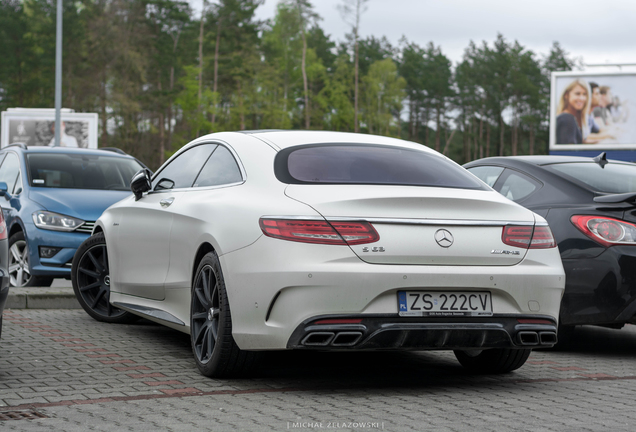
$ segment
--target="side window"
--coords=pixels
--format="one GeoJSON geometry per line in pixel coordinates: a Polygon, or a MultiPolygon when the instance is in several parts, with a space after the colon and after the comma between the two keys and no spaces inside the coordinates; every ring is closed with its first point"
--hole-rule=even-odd
{"type": "Polygon", "coordinates": [[[16,185],[18,177],[20,173],[20,166],[18,156],[13,153],[8,153],[5,159],[0,167],[0,182],[5,182],[7,185],[7,190],[9,193],[13,193],[14,187],[16,185]]]}
{"type": "Polygon", "coordinates": [[[22,177],[20,171],[18,174],[18,178],[16,182],[12,193],[13,195],[17,195],[21,193],[23,189],[22,184],[22,177]]]}
{"type": "Polygon", "coordinates": [[[476,176],[491,187],[493,187],[495,183],[505,168],[501,167],[493,166],[478,166],[469,168],[467,170],[476,176]]]}
{"type": "Polygon", "coordinates": [[[217,146],[214,144],[204,144],[190,148],[175,159],[155,176],[152,185],[152,190],[186,188],[191,187],[204,164],[217,146]]]}
{"type": "Polygon", "coordinates": [[[225,146],[219,146],[210,157],[199,174],[193,186],[195,187],[212,186],[242,182],[242,177],[237,163],[230,151],[225,146]]]}
{"type": "Polygon", "coordinates": [[[528,177],[520,173],[511,170],[507,170],[507,175],[501,179],[501,181],[495,189],[507,198],[513,201],[520,201],[528,196],[540,187],[539,183],[528,177]]]}

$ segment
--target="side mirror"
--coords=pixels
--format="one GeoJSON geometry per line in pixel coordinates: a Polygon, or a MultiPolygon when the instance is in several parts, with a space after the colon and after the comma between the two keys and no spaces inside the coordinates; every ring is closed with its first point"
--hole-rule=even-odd
{"type": "Polygon", "coordinates": [[[132,178],[130,186],[131,190],[135,196],[136,201],[142,197],[143,193],[149,191],[151,188],[151,182],[150,171],[145,168],[136,173],[132,178]]]}
{"type": "Polygon", "coordinates": [[[12,198],[8,192],[8,187],[6,183],[7,182],[0,182],[0,196],[3,196],[8,200],[12,198]]]}

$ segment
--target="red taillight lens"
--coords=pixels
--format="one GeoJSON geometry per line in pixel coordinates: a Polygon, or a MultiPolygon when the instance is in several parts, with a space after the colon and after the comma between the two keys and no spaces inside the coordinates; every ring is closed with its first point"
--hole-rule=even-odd
{"type": "Polygon", "coordinates": [[[306,220],[278,219],[260,218],[260,227],[264,234],[270,237],[286,240],[309,243],[339,245],[353,245],[371,243],[379,240],[379,236],[373,226],[367,222],[333,222],[306,220]]]}
{"type": "Polygon", "coordinates": [[[530,249],[538,249],[551,248],[556,247],[556,243],[554,238],[549,227],[547,226],[535,226],[532,238],[530,245],[530,249]]]}
{"type": "Polygon", "coordinates": [[[5,220],[2,212],[0,208],[0,240],[7,239],[7,229],[5,220]]]}
{"type": "Polygon", "coordinates": [[[375,242],[379,240],[379,236],[377,232],[370,223],[366,222],[329,222],[349,245],[355,245],[375,242]]]}
{"type": "Polygon", "coordinates": [[[502,239],[503,243],[507,245],[523,248],[528,248],[532,237],[533,226],[505,226],[503,230],[502,239]]]}
{"type": "Polygon", "coordinates": [[[502,240],[504,244],[511,246],[529,249],[540,249],[557,247],[549,226],[504,226],[502,234],[502,240]]]}
{"type": "Polygon", "coordinates": [[[571,222],[581,231],[589,237],[606,247],[618,244],[636,244],[636,225],[614,218],[599,216],[590,216],[576,215],[571,217],[571,222]]]}

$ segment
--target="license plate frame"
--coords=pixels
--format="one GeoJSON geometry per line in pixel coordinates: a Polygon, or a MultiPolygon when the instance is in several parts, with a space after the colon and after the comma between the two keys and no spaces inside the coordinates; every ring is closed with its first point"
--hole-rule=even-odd
{"type": "Polygon", "coordinates": [[[398,308],[398,314],[405,317],[414,316],[438,316],[442,317],[447,316],[451,317],[456,316],[493,316],[492,299],[492,293],[489,291],[458,291],[442,290],[438,291],[428,290],[401,290],[397,292],[398,308]]]}

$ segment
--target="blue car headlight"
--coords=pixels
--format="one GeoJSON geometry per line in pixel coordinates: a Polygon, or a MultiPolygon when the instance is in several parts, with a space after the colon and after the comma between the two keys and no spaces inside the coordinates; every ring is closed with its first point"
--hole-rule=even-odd
{"type": "Polygon", "coordinates": [[[50,230],[63,231],[73,231],[81,226],[86,221],[69,216],[46,211],[37,211],[32,214],[34,223],[38,228],[50,230]]]}

